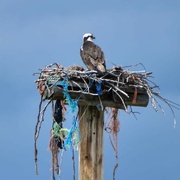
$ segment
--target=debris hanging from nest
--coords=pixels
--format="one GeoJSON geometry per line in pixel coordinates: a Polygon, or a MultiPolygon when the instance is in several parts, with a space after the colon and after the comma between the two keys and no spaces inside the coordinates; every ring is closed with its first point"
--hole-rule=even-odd
{"type": "Polygon", "coordinates": [[[120,122],[118,118],[118,109],[116,108],[108,108],[109,112],[108,111],[109,116],[108,119],[109,121],[105,123],[105,131],[110,134],[109,135],[110,142],[114,151],[116,160],[116,163],[114,167],[113,174],[113,180],[115,180],[115,176],[116,170],[118,166],[118,134],[120,130],[120,122]]]}
{"type": "MultiPolygon", "coordinates": [[[[52,104],[53,128],[51,132],[51,136],[49,148],[52,152],[52,169],[58,173],[60,172],[58,162],[58,156],[59,148],[64,150],[70,147],[77,151],[80,138],[80,133],[78,125],[78,116],[74,115],[72,119],[72,125],[71,129],[63,128],[63,122],[65,118],[63,114],[66,108],[65,105],[68,105],[72,113],[76,113],[78,109],[78,105],[91,106],[96,106],[99,110],[103,110],[107,107],[111,107],[113,114],[109,122],[108,127],[111,132],[111,141],[116,157],[118,152],[117,143],[117,135],[120,125],[117,116],[117,109],[123,109],[129,113],[133,112],[132,110],[129,112],[128,107],[136,106],[143,107],[147,106],[150,98],[151,104],[155,111],[159,109],[164,112],[161,106],[158,102],[156,98],[158,98],[167,104],[173,113],[174,119],[174,127],[176,123],[173,108],[180,109],[180,105],[177,104],[162,97],[159,92],[155,92],[158,87],[151,79],[152,77],[152,72],[147,72],[145,68],[141,71],[129,71],[134,66],[125,67],[115,66],[103,73],[99,74],[95,71],[84,70],[81,66],[71,66],[66,68],[56,63],[48,65],[33,75],[38,75],[38,79],[35,82],[41,96],[41,100],[39,106],[39,110],[35,130],[34,139],[36,171],[38,172],[37,167],[37,139],[38,139],[42,123],[44,120],[44,114],[49,104],[52,104]],[[42,110],[42,105],[45,100],[49,100],[47,103],[42,110]],[[54,108],[53,101],[57,100],[54,108]]],[[[115,166],[114,173],[117,167],[115,166]]]]}

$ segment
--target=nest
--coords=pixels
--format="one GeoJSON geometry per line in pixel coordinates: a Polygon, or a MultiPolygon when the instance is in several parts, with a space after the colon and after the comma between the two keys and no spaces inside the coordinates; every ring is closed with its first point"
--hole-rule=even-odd
{"type": "MultiPolygon", "coordinates": [[[[145,70],[136,72],[134,71],[129,71],[119,66],[116,66],[111,69],[108,69],[105,73],[99,74],[95,71],[85,71],[82,67],[78,66],[72,66],[65,68],[58,64],[54,63],[40,70],[38,79],[35,81],[38,85],[39,92],[43,95],[43,99],[63,99],[63,92],[67,90],[73,100],[77,100],[79,104],[89,105],[96,106],[100,106],[100,108],[107,107],[114,107],[127,110],[127,106],[147,106],[149,98],[153,101],[153,95],[158,94],[152,90],[156,87],[159,87],[154,84],[151,87],[148,83],[148,78],[150,78],[152,73],[150,72],[146,72],[145,70]]],[[[152,106],[155,107],[155,105],[152,106]]]]}
{"type": "Polygon", "coordinates": [[[173,108],[180,110],[180,105],[169,100],[161,96],[159,92],[155,91],[158,89],[159,91],[159,86],[155,84],[152,80],[152,72],[147,72],[144,67],[141,63],[133,66],[129,66],[123,67],[119,66],[115,66],[105,72],[100,74],[95,71],[85,70],[81,67],[76,65],[71,66],[66,68],[56,63],[54,63],[49,65],[42,69],[39,69],[39,72],[33,74],[35,75],[39,75],[37,80],[35,82],[43,100],[54,100],[58,99],[66,101],[66,104],[70,104],[76,106],[77,104],[80,105],[97,106],[98,110],[102,110],[106,107],[112,107],[120,109],[124,109],[127,113],[128,111],[127,106],[134,106],[147,107],[150,98],[152,106],[156,112],[160,109],[164,114],[164,111],[162,107],[159,103],[156,98],[158,98],[165,103],[166,103],[172,112],[174,119],[174,127],[176,123],[175,116],[173,108]],[[139,71],[130,71],[134,66],[142,65],[143,70],[139,71]]]}

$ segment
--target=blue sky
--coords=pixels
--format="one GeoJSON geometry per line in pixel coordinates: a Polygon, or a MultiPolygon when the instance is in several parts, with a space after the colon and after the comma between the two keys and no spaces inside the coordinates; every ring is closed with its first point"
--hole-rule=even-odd
{"type": "MultiPolygon", "coordinates": [[[[50,166],[51,153],[47,150],[49,138],[49,131],[51,127],[51,114],[50,109],[47,111],[41,134],[38,142],[39,154],[39,176],[35,176],[33,154],[33,136],[40,97],[37,91],[34,82],[35,78],[32,74],[46,65],[56,62],[66,67],[75,64],[83,66],[79,53],[79,49],[82,43],[82,35],[86,32],[91,32],[95,35],[97,44],[101,46],[105,54],[108,69],[113,66],[109,61],[122,66],[135,64],[140,62],[143,63],[147,70],[153,72],[154,77],[153,81],[160,86],[161,95],[180,104],[180,96],[179,92],[180,84],[179,78],[180,74],[179,69],[180,65],[179,61],[180,57],[180,2],[177,0],[150,0],[152,1],[141,0],[97,1],[59,1],[8,0],[4,1],[0,0],[0,79],[1,85],[0,92],[1,96],[0,115],[0,179],[28,179],[26,180],[50,179],[51,175],[50,166]]],[[[161,104],[165,110],[165,117],[160,111],[156,113],[150,105],[146,108],[133,108],[141,113],[136,120],[133,116],[120,111],[121,130],[119,134],[119,166],[116,175],[117,179],[128,180],[136,179],[141,180],[180,180],[180,112],[175,109],[177,124],[175,130],[173,127],[173,116],[167,106],[162,102],[161,104]]],[[[112,170],[115,162],[114,155],[107,136],[105,134],[105,180],[112,179],[112,170]]],[[[62,179],[72,179],[72,170],[71,151],[64,153],[62,169],[62,179]]],[[[71,125],[71,116],[69,115],[67,126],[71,125]]]]}

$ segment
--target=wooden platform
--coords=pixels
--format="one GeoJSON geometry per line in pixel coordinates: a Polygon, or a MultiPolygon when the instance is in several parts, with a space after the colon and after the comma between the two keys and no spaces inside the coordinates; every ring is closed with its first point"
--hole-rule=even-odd
{"type": "Polygon", "coordinates": [[[77,66],[72,66],[68,68],[64,68],[58,65],[55,67],[49,66],[41,70],[41,72],[37,81],[40,92],[43,96],[43,100],[50,99],[61,99],[61,100],[65,98],[64,93],[68,93],[73,100],[77,100],[79,105],[85,105],[103,107],[115,107],[121,109],[126,109],[127,106],[136,106],[145,107],[148,105],[149,97],[147,92],[150,88],[147,84],[146,79],[149,74],[145,74],[127,71],[124,70],[120,67],[115,67],[102,74],[98,74],[97,72],[93,71],[84,71],[81,67],[77,66]]]}

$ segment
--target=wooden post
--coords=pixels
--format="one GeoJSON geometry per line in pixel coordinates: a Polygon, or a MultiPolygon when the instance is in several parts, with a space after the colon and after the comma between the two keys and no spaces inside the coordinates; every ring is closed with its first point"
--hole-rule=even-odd
{"type": "Polygon", "coordinates": [[[80,120],[79,124],[81,135],[81,139],[79,151],[79,180],[103,180],[104,171],[103,168],[104,164],[103,143],[103,135],[104,115],[104,111],[99,111],[96,106],[80,106],[79,109],[79,116],[80,120]]]}
{"type": "MultiPolygon", "coordinates": [[[[91,72],[83,71],[81,67],[77,66],[72,66],[68,68],[64,68],[60,65],[54,63],[54,64],[47,66],[40,71],[39,77],[36,81],[38,88],[43,100],[55,100],[59,99],[62,100],[66,99],[66,104],[72,99],[79,103],[79,125],[81,134],[81,138],[79,150],[79,180],[104,180],[104,163],[103,140],[104,112],[97,109],[97,103],[105,107],[113,107],[119,109],[126,109],[127,105],[144,107],[148,106],[149,96],[154,100],[153,95],[157,95],[151,89],[146,80],[151,73],[142,73],[128,72],[127,70],[123,70],[120,66],[114,67],[103,74],[98,74],[95,72],[91,72]],[[56,68],[52,67],[56,64],[56,68]]],[[[38,118],[35,134],[40,129],[42,120],[41,122],[38,118]]],[[[37,154],[35,150],[35,160],[37,154]]],[[[40,117],[41,113],[40,111],[38,117],[40,117]]],[[[44,113],[43,114],[42,119],[43,120],[44,113]]],[[[43,112],[45,112],[45,107],[43,112]]]]}

